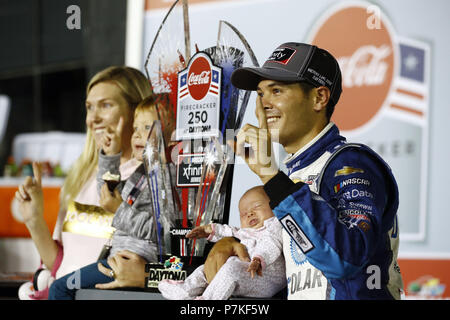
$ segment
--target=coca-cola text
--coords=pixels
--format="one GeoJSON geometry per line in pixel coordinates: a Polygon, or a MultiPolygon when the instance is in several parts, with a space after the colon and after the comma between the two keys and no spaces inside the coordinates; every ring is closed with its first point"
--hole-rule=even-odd
{"type": "Polygon", "coordinates": [[[381,85],[385,80],[389,64],[384,59],[388,57],[392,53],[391,48],[387,45],[382,45],[378,47],[371,45],[366,45],[359,48],[349,57],[340,57],[338,60],[342,73],[343,86],[350,88],[354,86],[360,87],[363,86],[372,86],[381,85]]]}
{"type": "Polygon", "coordinates": [[[194,85],[196,85],[209,84],[210,80],[210,75],[211,71],[203,71],[199,74],[192,73],[189,75],[188,84],[189,86],[194,85]]]}

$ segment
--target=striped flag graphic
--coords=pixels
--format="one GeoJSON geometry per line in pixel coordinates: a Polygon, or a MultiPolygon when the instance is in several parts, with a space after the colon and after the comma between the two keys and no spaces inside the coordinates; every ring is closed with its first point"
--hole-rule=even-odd
{"type": "Polygon", "coordinates": [[[220,75],[218,71],[213,69],[212,72],[212,77],[209,92],[214,94],[217,95],[218,95],[219,91],[219,85],[220,75]]]}
{"type": "Polygon", "coordinates": [[[183,73],[185,74],[181,74],[180,76],[179,87],[179,98],[181,99],[185,97],[189,92],[188,93],[187,78],[187,71],[183,73]]]}
{"type": "Polygon", "coordinates": [[[398,77],[396,77],[389,105],[391,114],[397,114],[402,117],[407,117],[410,121],[421,125],[425,125],[428,114],[428,97],[429,93],[428,76],[427,72],[428,68],[429,48],[426,44],[413,41],[409,39],[400,39],[399,44],[399,63],[400,65],[398,77]]]}

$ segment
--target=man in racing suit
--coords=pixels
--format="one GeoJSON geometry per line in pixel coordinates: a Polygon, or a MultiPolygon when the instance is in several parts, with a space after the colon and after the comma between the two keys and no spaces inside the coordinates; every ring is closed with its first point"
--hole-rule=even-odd
{"type": "Polygon", "coordinates": [[[250,168],[260,177],[271,200],[271,206],[283,226],[283,247],[286,263],[288,299],[399,299],[403,284],[397,263],[398,237],[397,217],[398,199],[397,185],[389,167],[374,151],[361,144],[348,144],[330,119],[341,92],[341,74],[339,66],[334,57],[326,51],[315,46],[299,43],[285,43],[278,47],[261,68],[239,68],[232,74],[232,82],[236,87],[247,90],[256,90],[258,94],[256,111],[260,128],[246,124],[237,135],[236,152],[245,159],[250,168]],[[276,168],[273,161],[266,161],[273,137],[277,139],[287,152],[291,154],[285,161],[288,171],[288,176],[276,168]],[[250,144],[252,151],[246,152],[244,144],[250,144]]]}
{"type": "Polygon", "coordinates": [[[398,246],[398,228],[396,222],[396,212],[398,205],[398,193],[395,181],[386,164],[369,149],[363,145],[345,144],[336,127],[330,122],[308,150],[302,150],[285,161],[289,174],[289,178],[283,173],[279,173],[266,183],[265,189],[272,201],[271,206],[285,229],[283,233],[283,245],[287,271],[288,295],[289,299],[399,299],[402,286],[401,278],[396,261],[398,246]]]}

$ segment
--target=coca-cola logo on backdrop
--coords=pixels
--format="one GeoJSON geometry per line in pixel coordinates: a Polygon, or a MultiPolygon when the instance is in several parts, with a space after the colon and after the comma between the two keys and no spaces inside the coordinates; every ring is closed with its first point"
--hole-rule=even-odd
{"type": "Polygon", "coordinates": [[[200,100],[204,98],[208,92],[210,87],[211,81],[211,68],[210,64],[206,58],[202,56],[198,56],[192,63],[188,71],[188,76],[187,83],[189,92],[192,98],[196,100],[200,100]]]}
{"type": "Polygon", "coordinates": [[[392,87],[395,70],[396,53],[390,25],[383,15],[373,16],[367,8],[370,4],[363,2],[357,4],[351,2],[346,4],[339,3],[336,7],[332,8],[318,21],[309,38],[309,42],[327,50],[335,56],[339,63],[342,73],[342,85],[343,91],[332,118],[335,123],[344,131],[359,129],[375,120],[383,107],[392,87]],[[375,24],[373,19],[378,19],[375,24]]]}

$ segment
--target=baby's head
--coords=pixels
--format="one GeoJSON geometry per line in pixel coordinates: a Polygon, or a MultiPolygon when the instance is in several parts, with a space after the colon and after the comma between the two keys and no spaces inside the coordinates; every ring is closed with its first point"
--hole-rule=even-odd
{"type": "Polygon", "coordinates": [[[149,133],[153,123],[156,120],[161,120],[161,125],[166,146],[166,148],[170,140],[170,136],[174,128],[174,119],[173,112],[170,105],[166,100],[163,95],[156,95],[156,94],[147,97],[139,103],[135,110],[133,126],[133,134],[131,140],[133,155],[137,160],[142,161],[143,159],[143,154],[149,133]]]}
{"type": "Polygon", "coordinates": [[[269,199],[262,186],[256,186],[246,191],[239,201],[239,206],[241,226],[243,228],[252,228],[256,229],[261,227],[264,225],[264,221],[274,216],[269,204],[269,199]]]}

